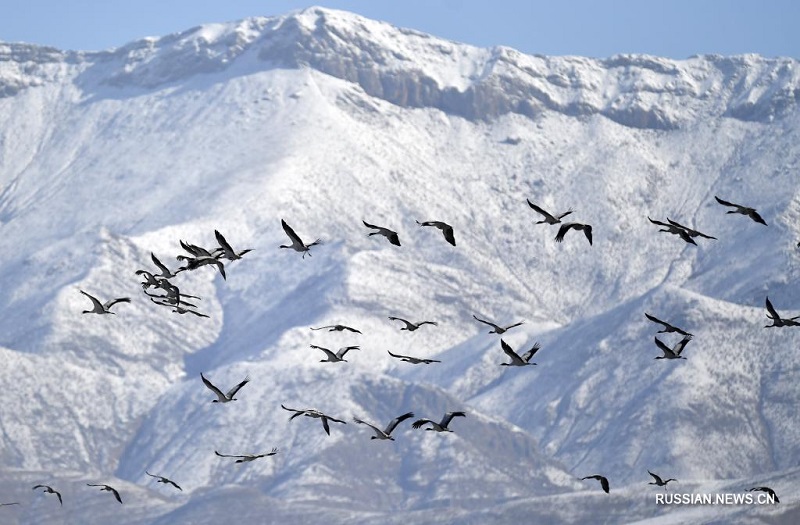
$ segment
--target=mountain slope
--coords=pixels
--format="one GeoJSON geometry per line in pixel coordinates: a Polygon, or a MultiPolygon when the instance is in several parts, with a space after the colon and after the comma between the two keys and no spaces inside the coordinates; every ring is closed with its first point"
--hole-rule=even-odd
{"type": "MultiPolygon", "coordinates": [[[[2,319],[0,329],[4,392],[0,481],[52,477],[75,485],[64,509],[86,523],[104,520],[114,508],[75,508],[85,482],[119,483],[135,494],[123,523],[219,522],[231,500],[276,510],[274,520],[305,517],[314,504],[332,510],[331,521],[423,518],[466,521],[540,508],[545,522],[577,519],[558,502],[609,510],[577,477],[603,471],[625,495],[640,494],[647,469],[668,472],[689,487],[726,489],[792,476],[799,457],[794,380],[800,331],[763,328],[767,294],[781,312],[796,316],[800,203],[796,182],[799,157],[797,61],[756,57],[696,57],[682,62],[634,55],[595,60],[576,57],[529,57],[507,49],[481,50],[339,12],[313,8],[285,16],[211,25],[101,53],[64,52],[20,44],[3,44],[0,65],[0,185],[2,319]],[[144,297],[134,271],[150,267],[150,252],[175,269],[180,239],[211,247],[216,228],[238,249],[253,248],[242,260],[226,264],[227,280],[208,267],[173,279],[211,318],[173,315],[144,297]],[[445,435],[399,427],[396,442],[375,442],[353,416],[380,424],[405,411],[436,420],[447,410],[466,410],[445,435]],[[682,361],[656,361],[655,330],[646,311],[695,333],[682,361]],[[471,315],[524,325],[502,336],[516,349],[541,341],[536,367],[506,368],[498,339],[471,315]],[[592,247],[578,231],[555,243],[556,226],[539,225],[525,198],[595,227],[592,247]],[[717,237],[691,246],[658,231],[646,218],[674,219],[717,237]],[[225,386],[252,376],[236,403],[218,406],[199,380],[200,371],[225,386]],[[289,419],[281,405],[317,408],[349,422],[324,434],[317,420],[289,419]],[[103,298],[131,296],[112,316],[80,315],[89,305],[79,288],[103,298]],[[287,242],[279,221],[284,218],[307,242],[321,238],[308,257],[277,247],[287,242]],[[714,195],[757,208],[770,224],[765,228],[716,204],[714,195]],[[346,363],[326,364],[310,344],[331,347],[359,344],[346,363]],[[413,221],[444,220],[455,227],[457,247],[413,221]],[[213,455],[266,452],[274,446],[279,455],[236,466],[213,455]],[[368,235],[362,220],[398,230],[402,247],[368,235]],[[173,495],[144,474],[145,469],[174,478],[187,492],[173,495]],[[442,360],[429,366],[395,362],[386,350],[442,360]],[[309,331],[308,327],[336,323],[357,326],[364,335],[309,331]],[[438,322],[410,334],[387,316],[438,322]]],[[[58,520],[23,507],[7,513],[20,524],[58,520]]],[[[647,519],[649,509],[626,507],[624,497],[610,504],[626,520],[647,519]]],[[[7,492],[31,506],[28,486],[7,492]]]]}

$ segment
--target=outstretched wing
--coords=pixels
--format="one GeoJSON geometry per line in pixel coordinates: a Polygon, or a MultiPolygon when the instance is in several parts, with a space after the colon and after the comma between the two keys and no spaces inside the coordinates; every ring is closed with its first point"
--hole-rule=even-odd
{"type": "Polygon", "coordinates": [[[130,303],[132,299],[125,297],[121,298],[117,298],[112,300],[107,301],[104,305],[104,308],[107,309],[111,308],[114,305],[121,302],[130,303]]]}
{"type": "Polygon", "coordinates": [[[420,419],[411,424],[413,429],[418,429],[424,425],[429,423],[433,423],[434,422],[428,419],[420,419]]]}
{"type": "Polygon", "coordinates": [[[726,206],[732,207],[736,207],[736,208],[740,207],[739,205],[723,200],[716,196],[715,197],[716,201],[720,204],[726,206]]]}
{"type": "Polygon", "coordinates": [[[327,348],[318,346],[316,345],[310,345],[311,348],[314,348],[322,351],[327,355],[329,359],[334,360],[335,360],[339,357],[336,354],[327,348]]]}
{"type": "Polygon", "coordinates": [[[226,397],[222,391],[214,385],[204,376],[201,371],[201,378],[206,387],[216,394],[220,400],[224,399],[226,397]]]}
{"type": "Polygon", "coordinates": [[[492,327],[497,330],[497,329],[501,328],[497,325],[489,321],[478,318],[473,313],[473,318],[477,321],[492,327]]]}
{"type": "Polygon", "coordinates": [[[767,295],[766,300],[766,307],[768,311],[769,315],[768,316],[770,319],[777,320],[781,318],[770,301],[767,295]]]}
{"type": "Polygon", "coordinates": [[[442,420],[440,424],[443,427],[447,427],[451,421],[455,417],[464,417],[466,416],[465,412],[461,411],[456,411],[454,412],[450,412],[446,413],[442,420]]]}
{"type": "Polygon", "coordinates": [[[103,309],[103,305],[98,299],[94,297],[82,290],[80,290],[80,292],[89,298],[93,304],[95,308],[96,309],[101,310],[103,309]]]}
{"type": "Polygon", "coordinates": [[[535,342],[532,348],[527,351],[526,353],[521,356],[523,361],[528,362],[530,361],[540,348],[539,342],[535,342]]]}
{"type": "Polygon", "coordinates": [[[660,349],[667,355],[673,353],[671,349],[664,344],[658,337],[654,337],[655,343],[659,349],[660,349]]]}
{"type": "Polygon", "coordinates": [[[689,341],[692,340],[692,336],[688,335],[685,335],[682,340],[678,342],[673,350],[673,352],[676,356],[680,356],[682,352],[686,346],[689,341]]]}
{"type": "Polygon", "coordinates": [[[300,238],[288,224],[282,218],[281,222],[283,229],[287,235],[290,239],[293,245],[298,244],[302,246],[303,244],[300,238]]]}
{"type": "Polygon", "coordinates": [[[645,314],[646,318],[655,323],[660,324],[667,328],[671,327],[671,325],[670,324],[655,317],[645,312],[645,314]]]}
{"type": "Polygon", "coordinates": [[[361,346],[347,346],[347,347],[340,348],[336,354],[336,358],[342,359],[348,351],[353,350],[359,350],[361,346]]]}
{"type": "Polygon", "coordinates": [[[295,412],[290,418],[290,421],[296,417],[305,413],[307,411],[305,410],[301,410],[289,408],[281,404],[281,408],[288,411],[295,412]]]}
{"type": "Polygon", "coordinates": [[[562,242],[566,233],[571,229],[576,227],[577,223],[566,223],[561,226],[555,238],[555,242],[562,242]]]}
{"type": "Polygon", "coordinates": [[[501,338],[501,347],[504,353],[514,362],[518,362],[522,361],[521,357],[501,338]]]}
{"type": "Polygon", "coordinates": [[[249,376],[245,376],[247,377],[241,382],[229,390],[226,396],[231,399],[243,386],[247,384],[250,380],[249,376]]]}
{"type": "Polygon", "coordinates": [[[551,214],[540,207],[534,204],[528,199],[526,199],[527,202],[532,209],[546,218],[544,219],[550,220],[557,223],[559,219],[558,219],[551,214]]]}
{"type": "Polygon", "coordinates": [[[396,428],[399,423],[405,420],[414,416],[413,412],[409,412],[404,414],[393,419],[388,425],[385,430],[385,434],[391,434],[394,429],[396,428]]]}
{"type": "Polygon", "coordinates": [[[383,431],[377,427],[372,424],[357,418],[354,418],[354,422],[358,424],[363,424],[368,426],[373,429],[376,433],[381,434],[383,433],[383,431]]]}
{"type": "Polygon", "coordinates": [[[226,240],[222,234],[217,230],[215,230],[215,236],[217,241],[224,252],[229,253],[235,253],[231,246],[226,240]]]}
{"type": "Polygon", "coordinates": [[[653,477],[655,482],[660,485],[663,484],[662,478],[659,476],[653,473],[648,470],[648,473],[653,477]]]}

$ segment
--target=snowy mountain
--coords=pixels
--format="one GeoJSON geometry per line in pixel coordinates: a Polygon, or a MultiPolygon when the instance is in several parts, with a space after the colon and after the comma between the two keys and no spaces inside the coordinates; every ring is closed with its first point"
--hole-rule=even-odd
{"type": "MultiPolygon", "coordinates": [[[[800,68],[793,58],[701,56],[681,61],[632,54],[605,59],[529,56],[507,48],[480,49],[338,11],[311,8],[284,16],[214,24],[101,52],[68,52],[26,44],[0,43],[0,308],[0,387],[0,499],[21,505],[0,508],[3,523],[215,524],[235,516],[238,523],[439,523],[582,522],[606,515],[609,523],[795,523],[800,515],[800,423],[797,419],[800,329],[764,329],[767,295],[782,315],[800,315],[800,177],[800,68]],[[213,248],[217,229],[238,249],[254,249],[240,260],[226,263],[227,280],[207,266],[172,279],[210,318],[174,314],[144,296],[136,270],[152,270],[151,251],[174,270],[181,240],[213,248]],[[669,490],[684,493],[742,493],[753,486],[770,485],[782,499],[778,506],[657,506],[647,469],[681,480],[669,490]],[[442,434],[398,426],[394,441],[375,440],[357,417],[381,426],[404,412],[435,420],[453,409],[467,412],[442,434]],[[657,360],[656,330],[645,311],[694,333],[683,360],[657,360]],[[499,338],[472,315],[506,324],[525,321],[501,337],[520,352],[541,342],[533,367],[505,367],[499,338]],[[544,225],[525,199],[593,226],[593,244],[575,230],[556,244],[557,226],[544,225]],[[691,244],[659,231],[647,218],[676,220],[715,237],[691,244]],[[234,403],[215,404],[199,373],[227,388],[250,376],[234,403]],[[81,315],[91,305],[80,289],[101,298],[132,297],[111,315],[81,315]],[[280,405],[321,410],[348,423],[332,423],[329,437],[316,419],[291,417],[280,405]],[[277,247],[287,243],[282,218],[307,242],[323,239],[307,256],[277,247]],[[727,212],[713,196],[755,207],[769,226],[727,212]],[[315,346],[360,345],[343,363],[325,363],[315,346]],[[368,234],[362,220],[395,229],[402,247],[368,234]],[[264,453],[277,446],[278,455],[239,465],[213,454],[264,453]],[[438,230],[414,223],[441,220],[454,226],[457,246],[447,244],[438,230]],[[438,322],[408,333],[387,316],[438,322]],[[386,351],[441,360],[428,366],[399,362],[386,351]],[[120,490],[123,506],[85,483],[107,483],[120,490]],[[611,494],[579,478],[599,472],[611,479],[611,494]],[[41,482],[63,491],[64,505],[30,488],[41,482]],[[356,327],[364,334],[308,330],[337,322],[356,327]],[[184,491],[156,483],[144,470],[174,479],[184,491]]],[[[681,336],[657,334],[671,347],[681,336]]]]}

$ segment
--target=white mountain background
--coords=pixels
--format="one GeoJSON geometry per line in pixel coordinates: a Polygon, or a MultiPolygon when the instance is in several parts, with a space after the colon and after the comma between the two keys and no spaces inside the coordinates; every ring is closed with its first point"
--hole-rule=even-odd
{"type": "MultiPolygon", "coordinates": [[[[66,51],[26,44],[0,42],[0,502],[20,502],[0,509],[3,524],[530,523],[797,523],[800,518],[800,328],[766,328],[766,296],[784,316],[800,315],[800,63],[790,58],[699,56],[680,61],[632,54],[599,59],[526,55],[509,48],[480,49],[334,10],[312,8],[282,16],[212,24],[102,52],[66,51]],[[226,281],[210,266],[171,279],[209,318],[174,314],[143,295],[136,269],[153,270],[150,252],[175,269],[181,240],[213,248],[215,228],[236,248],[254,250],[226,267],[226,281]],[[647,470],[678,479],[670,493],[743,493],[753,486],[772,486],[782,503],[763,506],[657,506],[647,470]],[[453,409],[467,412],[442,434],[398,426],[394,442],[377,440],[354,416],[382,426],[404,412],[436,420],[453,409]],[[654,360],[657,325],[644,318],[645,311],[694,333],[682,360],[654,360]],[[502,338],[520,352],[539,342],[536,367],[505,367],[499,338],[472,315],[506,324],[525,321],[502,338]],[[577,230],[555,243],[557,227],[539,223],[526,198],[553,212],[576,210],[566,218],[594,225],[593,247],[577,230]],[[690,245],[647,221],[673,219],[719,238],[690,245]],[[318,420],[290,417],[279,405],[317,409],[348,422],[324,433],[318,420]],[[91,305],[80,289],[102,298],[132,297],[111,315],[81,315],[91,305]],[[215,404],[199,373],[225,389],[250,376],[234,403],[215,404]],[[323,239],[306,257],[287,249],[282,218],[307,242],[323,239]],[[727,213],[714,196],[759,209],[769,226],[727,213]],[[342,363],[325,363],[311,346],[361,345],[342,363]],[[213,454],[264,453],[277,446],[278,455],[239,465],[213,454]],[[439,219],[454,226],[457,246],[447,245],[439,231],[414,222],[439,219]],[[401,248],[369,233],[362,220],[397,230],[401,248]],[[438,322],[408,333],[387,316],[438,322]],[[358,328],[364,335],[308,329],[337,322],[358,328]],[[387,351],[442,361],[416,366],[393,359],[387,351]],[[119,489],[123,505],[86,483],[107,483],[119,489]],[[609,477],[611,494],[580,478],[594,473],[609,477]],[[62,491],[64,504],[30,487],[41,482],[62,491]],[[144,470],[173,479],[184,491],[156,483],[144,470]]],[[[671,347],[681,336],[659,334],[671,347]]]]}

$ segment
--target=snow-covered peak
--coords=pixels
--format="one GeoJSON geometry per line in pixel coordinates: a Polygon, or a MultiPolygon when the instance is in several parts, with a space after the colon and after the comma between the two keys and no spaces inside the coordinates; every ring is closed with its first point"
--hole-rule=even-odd
{"type": "Polygon", "coordinates": [[[783,115],[800,100],[800,69],[796,60],[789,58],[769,59],[754,55],[723,57],[712,55],[679,61],[643,55],[618,55],[605,59],[527,55],[503,46],[486,49],[449,41],[338,10],[312,7],[283,16],[250,18],[232,22],[208,24],[163,37],[141,39],[109,52],[60,54],[54,50],[6,43],[1,49],[8,58],[0,66],[0,92],[11,94],[53,78],[30,66],[63,58],[83,65],[79,81],[84,90],[94,90],[93,85],[158,89],[197,75],[243,75],[271,68],[311,68],[353,83],[370,95],[403,107],[429,107],[473,120],[488,120],[509,112],[536,118],[548,109],[580,118],[599,113],[625,126],[656,129],[672,129],[688,125],[699,115],[724,115],[745,120],[767,121],[783,115]]]}

